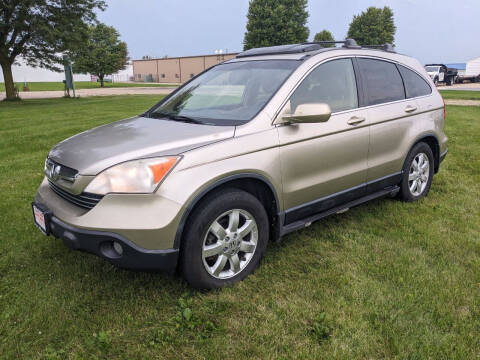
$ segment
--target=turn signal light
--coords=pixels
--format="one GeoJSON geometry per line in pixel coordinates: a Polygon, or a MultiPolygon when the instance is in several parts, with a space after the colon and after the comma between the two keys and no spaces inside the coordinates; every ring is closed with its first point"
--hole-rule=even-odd
{"type": "Polygon", "coordinates": [[[149,165],[150,169],[151,170],[154,177],[154,182],[157,183],[161,181],[165,175],[172,167],[176,162],[178,158],[168,158],[167,160],[156,164],[153,164],[149,165]]]}

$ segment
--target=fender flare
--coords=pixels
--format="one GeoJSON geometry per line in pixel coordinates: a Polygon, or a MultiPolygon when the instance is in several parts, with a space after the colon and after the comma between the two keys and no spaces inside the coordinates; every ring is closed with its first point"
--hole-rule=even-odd
{"type": "Polygon", "coordinates": [[[192,211],[199,201],[207,194],[222,185],[226,183],[234,180],[243,179],[254,179],[259,180],[266,184],[270,189],[274,195],[276,208],[276,212],[278,215],[280,211],[279,204],[279,200],[277,192],[271,182],[264,176],[257,173],[249,172],[240,173],[224,177],[217,180],[212,183],[198,193],[194,197],[188,204],[183,214],[177,229],[174,241],[173,249],[180,249],[181,241],[186,222],[192,211]]]}
{"type": "Polygon", "coordinates": [[[432,132],[428,132],[422,134],[418,137],[414,139],[414,140],[410,145],[407,152],[404,155],[404,164],[406,158],[411,150],[415,145],[416,144],[427,138],[433,137],[436,141],[437,145],[437,149],[433,152],[434,154],[435,159],[434,170],[435,174],[437,172],[439,167],[440,149],[440,142],[436,134],[432,132]]]}

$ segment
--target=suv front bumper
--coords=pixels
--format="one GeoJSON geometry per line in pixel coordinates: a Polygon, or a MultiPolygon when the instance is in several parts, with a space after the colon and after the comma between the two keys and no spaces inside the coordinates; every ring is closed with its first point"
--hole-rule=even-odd
{"type": "MultiPolygon", "coordinates": [[[[71,249],[85,251],[103,258],[115,265],[123,268],[143,270],[155,270],[171,272],[175,271],[179,255],[179,249],[153,250],[141,248],[121,235],[110,232],[86,230],[74,227],[63,222],[46,209],[49,233],[55,237],[63,240],[64,244],[71,249]]],[[[44,205],[35,202],[34,204],[40,208],[45,209],[44,205]]]]}

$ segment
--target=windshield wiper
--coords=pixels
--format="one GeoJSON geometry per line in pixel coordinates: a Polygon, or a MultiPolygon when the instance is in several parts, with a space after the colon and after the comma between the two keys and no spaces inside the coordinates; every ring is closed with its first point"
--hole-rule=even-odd
{"type": "Polygon", "coordinates": [[[186,116],[163,112],[154,112],[150,114],[150,117],[154,118],[158,118],[165,117],[171,120],[185,122],[187,123],[204,124],[202,121],[186,116]]]}
{"type": "Polygon", "coordinates": [[[174,115],[172,114],[168,117],[171,119],[176,121],[180,121],[188,123],[203,124],[205,124],[201,121],[187,116],[179,115],[174,115]]]}

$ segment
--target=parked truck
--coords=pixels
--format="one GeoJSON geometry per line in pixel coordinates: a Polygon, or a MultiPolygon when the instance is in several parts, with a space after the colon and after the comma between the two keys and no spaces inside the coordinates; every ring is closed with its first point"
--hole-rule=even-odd
{"type": "Polygon", "coordinates": [[[462,83],[465,81],[476,82],[480,82],[480,56],[479,58],[473,59],[467,62],[465,70],[461,73],[459,72],[458,76],[457,77],[457,81],[458,83],[462,83]]]}
{"type": "Polygon", "coordinates": [[[455,82],[458,74],[458,70],[453,68],[449,68],[443,64],[425,64],[425,68],[427,72],[436,86],[440,83],[444,83],[448,86],[453,85],[455,82]]]}

